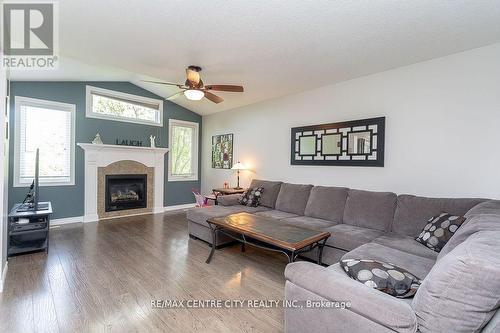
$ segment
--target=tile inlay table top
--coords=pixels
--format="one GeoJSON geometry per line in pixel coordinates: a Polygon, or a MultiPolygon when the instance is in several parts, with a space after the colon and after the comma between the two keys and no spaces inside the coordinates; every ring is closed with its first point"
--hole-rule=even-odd
{"type": "Polygon", "coordinates": [[[242,243],[242,252],[246,244],[273,251],[284,253],[288,258],[289,262],[293,262],[300,253],[311,251],[318,246],[318,264],[321,263],[321,259],[323,247],[326,241],[331,235],[329,232],[312,230],[295,226],[288,225],[278,220],[268,218],[247,213],[230,214],[224,217],[216,217],[208,219],[207,222],[211,229],[213,238],[211,251],[206,262],[209,264],[215,251],[217,233],[220,232],[242,243]]]}

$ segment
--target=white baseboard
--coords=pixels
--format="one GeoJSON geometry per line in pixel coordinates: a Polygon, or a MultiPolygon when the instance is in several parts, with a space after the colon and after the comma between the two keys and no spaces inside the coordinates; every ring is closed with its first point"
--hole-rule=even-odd
{"type": "Polygon", "coordinates": [[[97,214],[86,214],[88,215],[84,215],[83,220],[84,223],[92,222],[96,222],[100,219],[99,218],[97,214]]]}
{"type": "Polygon", "coordinates": [[[193,208],[197,205],[194,203],[190,203],[192,204],[186,204],[170,206],[165,206],[164,208],[164,212],[168,212],[173,211],[186,209],[193,208]]]}
{"type": "Polygon", "coordinates": [[[6,279],[6,275],[8,268],[8,262],[6,262],[5,267],[2,273],[2,276],[0,282],[0,293],[3,292],[5,279],[6,279]]]}
{"type": "Polygon", "coordinates": [[[129,214],[120,216],[104,218],[98,218],[97,215],[93,216],[78,216],[65,218],[53,219],[50,222],[52,226],[70,224],[74,223],[93,222],[97,222],[100,220],[106,220],[116,218],[137,216],[141,215],[154,214],[173,211],[187,209],[195,207],[196,206],[195,202],[190,204],[177,205],[171,206],[167,206],[163,207],[163,210],[159,211],[150,212],[134,214],[129,214]]]}
{"type": "Polygon", "coordinates": [[[84,219],[84,217],[82,216],[75,216],[77,217],[72,217],[64,218],[54,219],[50,221],[51,226],[60,225],[70,224],[75,223],[83,223],[84,219]]]}
{"type": "Polygon", "coordinates": [[[105,220],[115,219],[118,218],[131,217],[144,215],[148,215],[155,214],[154,212],[142,212],[144,213],[139,213],[123,215],[115,216],[100,218],[96,222],[102,221],[105,220]]]}

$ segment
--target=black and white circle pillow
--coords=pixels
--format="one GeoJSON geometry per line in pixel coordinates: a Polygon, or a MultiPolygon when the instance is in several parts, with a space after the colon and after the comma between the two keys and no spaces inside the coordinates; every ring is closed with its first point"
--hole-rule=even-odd
{"type": "Polygon", "coordinates": [[[422,281],[407,271],[392,264],[368,259],[346,259],[341,261],[340,264],[349,277],[364,284],[369,287],[376,289],[395,297],[401,298],[412,297],[416,292],[422,281]]]}
{"type": "Polygon", "coordinates": [[[446,213],[441,213],[440,215],[432,217],[428,222],[419,236],[415,238],[415,240],[425,245],[429,248],[437,252],[439,252],[451,238],[459,227],[463,224],[466,219],[462,216],[456,216],[446,213]]]}
{"type": "Polygon", "coordinates": [[[256,188],[251,188],[244,192],[242,196],[239,199],[239,204],[251,207],[256,207],[259,205],[262,193],[264,189],[262,187],[258,187],[256,188]]]}

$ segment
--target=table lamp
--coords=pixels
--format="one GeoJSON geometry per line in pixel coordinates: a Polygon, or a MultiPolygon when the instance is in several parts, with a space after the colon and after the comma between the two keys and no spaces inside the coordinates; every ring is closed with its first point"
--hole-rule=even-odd
{"type": "Polygon", "coordinates": [[[237,187],[234,188],[240,190],[241,188],[239,184],[239,178],[240,170],[246,170],[246,166],[238,161],[237,163],[233,165],[231,169],[236,170],[237,170],[237,187]]]}

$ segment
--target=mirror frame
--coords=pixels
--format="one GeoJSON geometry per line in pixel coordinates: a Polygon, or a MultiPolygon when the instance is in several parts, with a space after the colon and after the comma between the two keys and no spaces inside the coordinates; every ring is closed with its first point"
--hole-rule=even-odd
{"type": "Polygon", "coordinates": [[[291,165],[308,165],[331,166],[355,166],[378,167],[384,167],[385,133],[385,117],[373,118],[333,123],[300,127],[291,128],[291,165]],[[349,133],[354,133],[357,132],[370,132],[370,154],[348,154],[349,133]],[[322,135],[327,135],[330,134],[341,134],[341,145],[340,154],[322,154],[322,135]],[[300,138],[304,136],[316,136],[316,155],[300,155],[300,138]]]}

